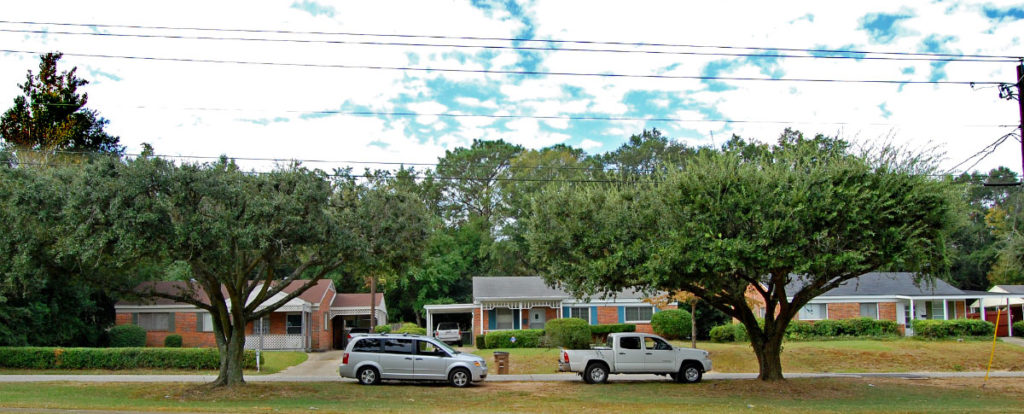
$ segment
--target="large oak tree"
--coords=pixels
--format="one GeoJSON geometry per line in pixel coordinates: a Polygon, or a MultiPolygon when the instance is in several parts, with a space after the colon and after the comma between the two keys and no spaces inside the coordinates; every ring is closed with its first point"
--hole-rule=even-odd
{"type": "Polygon", "coordinates": [[[528,236],[533,257],[548,282],[562,285],[577,295],[613,292],[629,287],[651,290],[687,291],[742,323],[750,333],[751,344],[759,362],[759,379],[782,380],[781,345],[788,323],[809,300],[860,274],[885,268],[917,272],[925,278],[947,270],[946,234],[956,221],[958,197],[949,182],[932,177],[929,160],[885,149],[869,154],[851,154],[845,142],[820,136],[810,140],[788,130],[774,147],[733,140],[721,151],[705,151],[687,161],[685,168],[669,168],[645,181],[625,181],[620,185],[565,185],[548,188],[535,202],[528,236]],[[760,321],[744,294],[752,285],[766,306],[765,318],[760,321]],[[787,286],[802,286],[790,291],[787,286]]]}

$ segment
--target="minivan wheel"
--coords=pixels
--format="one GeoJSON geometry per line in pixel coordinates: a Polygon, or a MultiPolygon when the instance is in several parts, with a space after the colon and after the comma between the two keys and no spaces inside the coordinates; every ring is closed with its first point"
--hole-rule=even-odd
{"type": "Polygon", "coordinates": [[[375,385],[380,383],[380,377],[379,373],[375,368],[371,367],[363,367],[358,370],[357,374],[357,378],[360,384],[365,385],[375,385]]]}
{"type": "Polygon", "coordinates": [[[470,372],[464,368],[457,368],[452,371],[449,375],[449,381],[451,385],[458,388],[462,388],[468,386],[471,382],[472,378],[470,372]]]}

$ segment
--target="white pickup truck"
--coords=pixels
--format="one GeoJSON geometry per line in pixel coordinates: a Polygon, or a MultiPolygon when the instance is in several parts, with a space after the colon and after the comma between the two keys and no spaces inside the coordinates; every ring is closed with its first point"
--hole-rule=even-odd
{"type": "Polygon", "coordinates": [[[587,350],[562,350],[559,361],[559,371],[575,372],[582,376],[585,382],[590,384],[606,382],[610,373],[638,373],[668,375],[677,381],[691,383],[700,381],[704,372],[712,370],[712,364],[707,351],[689,348],[673,347],[664,339],[655,335],[639,333],[615,333],[608,335],[606,347],[597,347],[587,350]]]}

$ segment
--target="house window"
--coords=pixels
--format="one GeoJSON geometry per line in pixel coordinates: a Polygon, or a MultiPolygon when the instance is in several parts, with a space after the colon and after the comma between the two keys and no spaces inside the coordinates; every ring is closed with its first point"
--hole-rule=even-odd
{"type": "Polygon", "coordinates": [[[935,319],[939,320],[944,319],[945,316],[944,301],[931,301],[929,308],[931,314],[928,319],[935,319]]]}
{"type": "Polygon", "coordinates": [[[512,309],[506,308],[495,308],[496,318],[496,329],[501,330],[509,330],[514,328],[513,321],[513,313],[512,309]]]}
{"type": "Polygon", "coordinates": [[[575,318],[579,318],[584,320],[590,322],[590,316],[588,307],[575,307],[570,309],[570,313],[569,317],[575,318]]]}
{"type": "Polygon", "coordinates": [[[138,313],[138,325],[148,331],[168,331],[170,323],[170,313],[138,313]]]}
{"type": "Polygon", "coordinates": [[[286,318],[286,333],[291,335],[296,334],[302,334],[302,314],[288,314],[286,318]]]}
{"type": "Polygon", "coordinates": [[[860,303],[860,316],[863,317],[875,319],[878,319],[878,303],[860,303]]]}
{"type": "Polygon", "coordinates": [[[213,332],[212,314],[208,313],[200,313],[198,315],[199,323],[199,327],[198,332],[213,332]]]}
{"type": "Polygon", "coordinates": [[[653,313],[653,307],[625,307],[625,318],[626,322],[648,322],[651,320],[653,313]]]}
{"type": "Polygon", "coordinates": [[[254,322],[254,329],[253,334],[270,334],[270,317],[262,317],[254,322]]]}
{"type": "Polygon", "coordinates": [[[816,320],[827,319],[826,304],[806,304],[799,312],[799,316],[800,320],[816,320]]]}

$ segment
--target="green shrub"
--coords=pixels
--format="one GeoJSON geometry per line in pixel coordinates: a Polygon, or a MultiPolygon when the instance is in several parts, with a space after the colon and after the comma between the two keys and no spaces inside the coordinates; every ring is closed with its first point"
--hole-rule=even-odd
{"type": "Polygon", "coordinates": [[[146,344],[146,331],[141,327],[130,323],[125,325],[118,325],[113,327],[109,330],[110,342],[110,347],[144,347],[146,344]]]}
{"type": "Polygon", "coordinates": [[[841,324],[839,320],[831,320],[826,319],[822,320],[819,320],[812,322],[816,335],[820,337],[834,337],[839,336],[841,324]]]}
{"type": "Polygon", "coordinates": [[[735,342],[735,330],[732,324],[726,325],[721,325],[713,327],[710,331],[709,335],[712,342],[720,343],[729,342],[735,342]]]}
{"type": "Polygon", "coordinates": [[[652,328],[654,332],[668,339],[675,339],[688,338],[691,333],[691,327],[692,317],[688,311],[677,309],[670,309],[655,313],[652,317],[651,322],[652,328]]]}
{"type": "Polygon", "coordinates": [[[610,333],[629,332],[635,332],[636,328],[635,324],[618,323],[620,324],[612,324],[588,325],[592,335],[606,335],[610,333]]]}
{"type": "Polygon", "coordinates": [[[552,347],[559,347],[569,349],[588,349],[591,340],[590,327],[586,321],[578,318],[562,318],[549,321],[545,324],[545,340],[546,344],[552,347]]]}
{"type": "Polygon", "coordinates": [[[181,348],[183,344],[183,339],[181,335],[172,334],[165,337],[164,342],[164,347],[171,348],[181,348]]]}
{"type": "Polygon", "coordinates": [[[1016,322],[1012,325],[1013,329],[1014,336],[1017,336],[1024,337],[1024,321],[1019,321],[1021,322],[1016,322]]]}
{"type": "MultiPolygon", "coordinates": [[[[111,370],[130,369],[218,369],[220,361],[219,350],[212,348],[91,348],[12,347],[0,349],[0,367],[5,368],[54,369],[107,369],[111,370]]],[[[256,351],[246,350],[243,359],[245,368],[256,368],[256,351]]]]}
{"type": "Polygon", "coordinates": [[[476,336],[476,342],[475,342],[478,349],[486,349],[488,348],[486,344],[486,335],[482,334],[476,336]]]}
{"type": "Polygon", "coordinates": [[[844,319],[840,321],[840,335],[861,337],[868,336],[889,336],[898,334],[898,326],[897,322],[889,320],[879,320],[863,317],[859,318],[844,319]]]}
{"type": "MultiPolygon", "coordinates": [[[[748,332],[745,326],[741,323],[732,323],[734,333],[734,337],[736,342],[749,342],[749,337],[748,332]]],[[[763,325],[763,320],[759,323],[763,325]]]]}
{"type": "Polygon", "coordinates": [[[985,321],[970,319],[956,319],[952,320],[913,320],[913,327],[915,336],[930,338],[965,337],[974,336],[992,336],[995,328],[993,323],[985,321]]]}
{"type": "Polygon", "coordinates": [[[815,330],[814,324],[806,321],[798,320],[792,320],[786,330],[786,339],[802,339],[813,338],[818,336],[815,330]]]}
{"type": "Polygon", "coordinates": [[[379,333],[390,333],[392,328],[388,325],[379,325],[374,328],[374,332],[379,333]]]}
{"type": "Polygon", "coordinates": [[[416,323],[406,322],[401,325],[401,327],[394,333],[401,334],[405,334],[426,335],[426,329],[415,324],[416,323]]]}
{"type": "Polygon", "coordinates": [[[526,329],[524,330],[513,330],[493,331],[486,334],[485,342],[488,349],[495,348],[536,348],[540,346],[540,339],[544,334],[544,330],[536,329],[526,329]],[[515,338],[515,343],[510,339],[515,338]]]}

